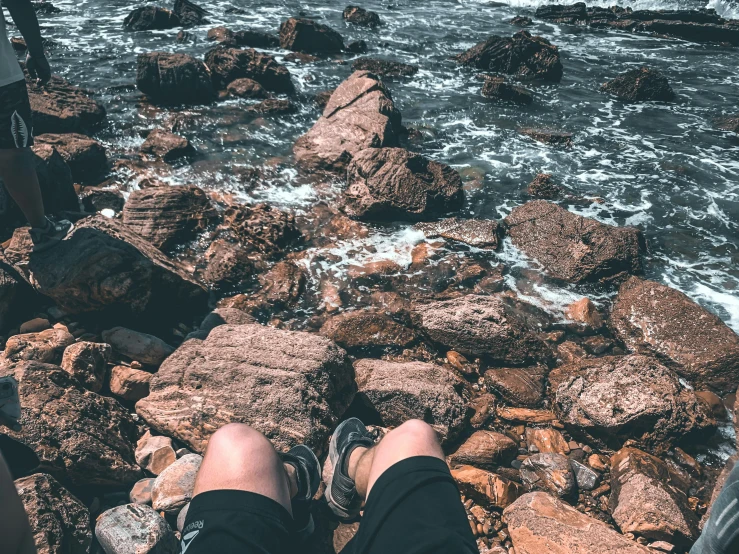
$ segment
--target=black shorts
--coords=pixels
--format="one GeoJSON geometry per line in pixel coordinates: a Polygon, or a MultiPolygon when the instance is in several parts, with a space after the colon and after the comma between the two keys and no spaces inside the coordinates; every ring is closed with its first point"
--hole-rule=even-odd
{"type": "MultiPolygon", "coordinates": [[[[478,550],[455,483],[446,464],[437,458],[427,457],[416,457],[401,461],[390,468],[379,478],[372,489],[356,536],[346,545],[341,554],[476,554],[478,550]]],[[[182,554],[293,554],[300,551],[292,531],[293,521],[287,510],[275,501],[260,495],[243,491],[225,490],[205,492],[192,499],[182,534],[182,554]]]]}
{"type": "Polygon", "coordinates": [[[15,149],[29,147],[34,144],[32,116],[32,112],[25,79],[0,87],[0,149],[15,149]]]}

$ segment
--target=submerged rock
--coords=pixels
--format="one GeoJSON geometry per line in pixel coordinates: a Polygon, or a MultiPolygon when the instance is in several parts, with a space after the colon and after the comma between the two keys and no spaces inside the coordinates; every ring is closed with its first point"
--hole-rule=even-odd
{"type": "Polygon", "coordinates": [[[344,50],[344,42],[340,34],[329,27],[318,23],[312,20],[303,18],[290,18],[281,24],[279,34],[281,47],[288,50],[314,54],[328,54],[339,53],[344,50]]]}
{"type": "Polygon", "coordinates": [[[141,147],[141,152],[160,158],[165,161],[171,162],[181,158],[191,156],[195,154],[195,149],[187,138],[177,135],[161,129],[154,129],[148,135],[141,147]]]}
{"type": "Polygon", "coordinates": [[[193,104],[208,103],[216,99],[210,72],[204,63],[189,55],[180,53],[151,52],[138,55],[136,84],[137,88],[151,100],[158,103],[167,104],[193,104]]]}
{"type": "Polygon", "coordinates": [[[374,58],[360,58],[353,63],[352,68],[355,71],[368,71],[380,77],[392,77],[411,76],[416,74],[419,70],[419,66],[394,61],[374,58]]]}
{"type": "Polygon", "coordinates": [[[511,84],[506,81],[504,77],[490,77],[485,80],[482,89],[482,96],[500,101],[505,101],[523,105],[527,105],[533,103],[533,94],[523,87],[511,84]]]}
{"type": "Polygon", "coordinates": [[[66,80],[57,76],[52,76],[51,80],[43,86],[31,81],[27,81],[29,98],[33,114],[33,128],[35,134],[56,133],[89,133],[100,125],[106,119],[106,111],[102,104],[94,100],[89,92],[70,83],[66,80]]]}
{"type": "Polygon", "coordinates": [[[524,135],[529,137],[538,142],[552,146],[557,146],[567,148],[572,146],[573,135],[572,133],[549,129],[537,128],[522,128],[518,131],[524,135]]]}
{"type": "Polygon", "coordinates": [[[224,90],[233,82],[238,79],[248,78],[258,82],[266,90],[282,94],[292,94],[295,90],[288,69],[283,65],[278,63],[273,56],[251,49],[245,50],[220,46],[209,51],[205,57],[205,63],[212,74],[213,86],[218,90],[224,90]]]}
{"type": "Polygon", "coordinates": [[[242,98],[265,99],[269,97],[269,93],[255,80],[248,78],[242,78],[232,81],[227,87],[228,93],[232,96],[242,98]]]}
{"type": "Polygon", "coordinates": [[[205,16],[209,14],[207,11],[189,0],[175,0],[173,8],[174,13],[179,17],[184,26],[194,26],[196,25],[207,24],[208,22],[205,16]]]}
{"type": "Polygon", "coordinates": [[[379,15],[376,13],[357,6],[352,6],[350,5],[345,8],[342,15],[344,20],[355,25],[364,26],[372,28],[382,24],[379,15]]]}
{"type": "Polygon", "coordinates": [[[125,19],[123,23],[124,29],[131,31],[163,30],[174,28],[180,26],[181,22],[179,16],[170,10],[154,6],[143,6],[133,10],[125,19]]]}
{"type": "Polygon", "coordinates": [[[268,99],[248,107],[246,111],[251,114],[258,115],[269,116],[286,115],[296,113],[298,110],[297,106],[288,100],[276,99],[268,99]]]}
{"type": "Polygon", "coordinates": [[[427,238],[443,238],[464,243],[477,248],[497,250],[500,245],[504,231],[498,221],[492,220],[451,218],[432,223],[417,223],[414,228],[423,232],[427,238]]]}
{"type": "Polygon", "coordinates": [[[551,174],[538,174],[528,186],[527,191],[528,195],[534,198],[552,200],[557,199],[563,196],[566,192],[564,188],[555,183],[551,174]]]}
{"type": "Polygon", "coordinates": [[[105,148],[99,141],[77,133],[67,133],[63,134],[42,134],[35,137],[35,143],[40,144],[46,144],[55,148],[60,154],[69,167],[73,179],[77,182],[94,184],[100,182],[108,171],[108,162],[105,148]]]}
{"type": "Polygon", "coordinates": [[[266,204],[232,206],[224,212],[224,224],[242,244],[243,248],[253,252],[259,252],[269,257],[273,257],[284,252],[284,250],[298,241],[302,236],[296,225],[294,215],[266,204]]]}
{"type": "Polygon", "coordinates": [[[650,101],[659,101],[668,102],[674,99],[675,95],[667,79],[660,71],[646,67],[641,67],[627,72],[606,83],[601,87],[601,91],[615,96],[622,100],[631,102],[650,101]]]}
{"type": "Polygon", "coordinates": [[[511,24],[516,26],[523,27],[530,26],[533,22],[531,18],[527,16],[517,16],[510,20],[511,24]]]}

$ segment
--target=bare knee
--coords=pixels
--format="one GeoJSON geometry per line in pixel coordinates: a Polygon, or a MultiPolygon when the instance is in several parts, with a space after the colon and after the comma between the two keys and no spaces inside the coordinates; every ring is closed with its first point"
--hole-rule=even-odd
{"type": "Polygon", "coordinates": [[[393,439],[406,440],[415,443],[419,443],[431,445],[439,445],[438,436],[435,430],[427,423],[421,420],[415,419],[405,422],[389,433],[388,436],[393,435],[393,439]]]}
{"type": "Polygon", "coordinates": [[[205,456],[214,456],[222,459],[236,457],[242,460],[246,457],[250,458],[276,455],[271,442],[258,431],[248,425],[240,423],[230,423],[217,430],[210,438],[205,456]]]}

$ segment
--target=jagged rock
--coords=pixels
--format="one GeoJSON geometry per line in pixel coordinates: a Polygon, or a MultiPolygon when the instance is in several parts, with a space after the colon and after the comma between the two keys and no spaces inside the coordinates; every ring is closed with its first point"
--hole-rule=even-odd
{"type": "Polygon", "coordinates": [[[357,54],[364,54],[368,52],[368,46],[365,40],[358,40],[350,43],[346,46],[346,51],[357,54]]]}
{"type": "Polygon", "coordinates": [[[217,90],[225,90],[233,82],[238,79],[249,78],[259,83],[264,89],[277,93],[292,94],[295,90],[288,69],[277,62],[273,56],[251,49],[244,50],[219,46],[209,51],[205,57],[205,63],[212,74],[213,84],[217,90]]]}
{"type": "Polygon", "coordinates": [[[538,142],[552,146],[559,146],[567,148],[571,147],[572,145],[573,134],[571,133],[557,130],[541,128],[522,128],[518,131],[524,135],[529,137],[538,142]]]}
{"type": "Polygon", "coordinates": [[[534,366],[527,368],[496,368],[487,370],[484,375],[485,383],[488,389],[498,394],[508,403],[514,406],[535,408],[541,404],[544,398],[544,391],[547,372],[544,366],[534,366]]]}
{"type": "Polygon", "coordinates": [[[576,482],[579,490],[591,490],[595,489],[601,476],[596,471],[574,459],[570,459],[570,464],[576,479],[576,482]]]}
{"type": "Polygon", "coordinates": [[[533,445],[535,448],[534,452],[545,453],[555,453],[564,455],[569,454],[570,450],[569,445],[560,432],[552,428],[539,428],[527,427],[525,433],[525,439],[531,453],[533,445]]]}
{"type": "Polygon", "coordinates": [[[105,147],[98,141],[77,133],[66,133],[64,134],[43,134],[35,137],[35,143],[40,144],[46,144],[55,148],[60,154],[69,167],[73,179],[80,183],[99,183],[108,171],[108,164],[105,147]]]}
{"type": "Polygon", "coordinates": [[[138,437],[138,429],[133,417],[114,400],[86,390],[59,367],[34,361],[17,363],[3,368],[2,375],[13,375],[19,383],[18,389],[21,406],[21,431],[3,430],[8,436],[32,449],[39,461],[36,471],[43,471],[74,485],[118,485],[136,481],[141,475],[134,458],[134,445],[138,437]]]}
{"type": "Polygon", "coordinates": [[[631,102],[652,101],[659,101],[668,102],[674,99],[675,95],[667,79],[660,71],[646,67],[641,67],[627,72],[606,83],[601,87],[601,91],[615,96],[622,100],[631,102]]]}
{"type": "Polygon", "coordinates": [[[533,94],[525,88],[507,82],[504,77],[497,76],[488,78],[484,82],[482,89],[482,96],[500,101],[505,101],[523,105],[527,105],[533,103],[533,94]]]}
{"type": "Polygon", "coordinates": [[[468,465],[480,468],[493,470],[497,467],[506,467],[518,455],[518,444],[506,435],[493,431],[480,430],[472,434],[457,450],[450,458],[450,465],[468,465]]]}
{"type": "Polygon", "coordinates": [[[139,439],[135,453],[135,458],[138,465],[154,475],[160,474],[177,460],[177,456],[175,452],[171,438],[163,436],[152,436],[148,431],[145,435],[139,439]]]}
{"type": "Polygon", "coordinates": [[[31,255],[32,243],[27,229],[18,229],[5,252],[6,258],[26,273],[33,272],[32,286],[40,293],[53,299],[59,308],[70,314],[105,310],[122,316],[126,314],[153,314],[158,321],[184,314],[202,312],[207,300],[206,290],[189,278],[180,266],[166,257],[144,239],[127,229],[123,224],[99,215],[78,221],[69,236],[52,250],[31,255]]]}
{"type": "Polygon", "coordinates": [[[557,412],[562,422],[569,426],[572,432],[582,433],[612,444],[632,438],[647,444],[664,448],[687,435],[704,432],[715,425],[709,413],[696,397],[694,392],[683,387],[675,374],[653,358],[637,355],[585,359],[553,370],[549,377],[557,412]]]}
{"type": "Polygon", "coordinates": [[[279,38],[264,32],[255,30],[245,30],[234,32],[224,26],[208,30],[207,39],[211,41],[215,41],[226,46],[233,46],[257,48],[272,48],[279,47],[279,38]]]}
{"type": "Polygon", "coordinates": [[[528,491],[538,490],[552,493],[561,498],[571,498],[577,489],[575,477],[567,457],[561,454],[549,452],[535,454],[524,460],[520,468],[522,482],[528,491]]]}
{"type": "Polygon", "coordinates": [[[90,525],[90,515],[85,505],[57,482],[52,476],[41,473],[15,480],[15,486],[29,520],[31,533],[38,554],[75,554],[88,552],[92,541],[92,533],[90,525]]]}
{"type": "Polygon", "coordinates": [[[296,242],[302,236],[295,223],[294,215],[265,204],[248,205],[232,206],[224,212],[224,223],[244,247],[252,251],[260,252],[268,256],[274,256],[283,252],[287,248],[296,242]]]}
{"type": "Polygon", "coordinates": [[[129,493],[129,499],[130,503],[151,506],[152,500],[152,488],[156,478],[145,478],[136,482],[129,493]]]}
{"type": "Polygon", "coordinates": [[[125,19],[123,25],[125,30],[134,31],[161,30],[174,28],[180,26],[181,22],[179,16],[169,10],[154,6],[145,6],[134,9],[125,19]]]}
{"type": "Polygon", "coordinates": [[[150,507],[142,504],[128,504],[110,509],[99,516],[96,523],[95,536],[106,554],[178,554],[180,550],[179,542],[166,520],[150,507]]]}
{"type": "Polygon", "coordinates": [[[464,201],[461,176],[455,170],[445,164],[430,160],[420,155],[401,148],[369,148],[355,154],[347,169],[347,187],[343,194],[343,209],[350,217],[365,220],[415,220],[431,218],[461,208],[464,201]]]}
{"type": "Polygon", "coordinates": [[[417,223],[414,228],[423,232],[427,238],[443,238],[464,243],[474,247],[498,250],[504,232],[499,222],[494,220],[448,218],[434,223],[417,223]]]}
{"type": "Polygon", "coordinates": [[[152,488],[152,506],[155,510],[173,514],[178,512],[191,500],[197,474],[203,459],[199,454],[187,454],[166,467],[157,478],[152,488]]]}
{"type": "Polygon", "coordinates": [[[57,364],[61,363],[65,349],[76,341],[66,328],[53,328],[37,333],[31,333],[12,336],[7,341],[1,358],[10,362],[27,361],[36,361],[44,363],[57,364]]]}
{"type": "Polygon", "coordinates": [[[131,193],[122,213],[122,220],[126,227],[144,238],[157,248],[164,250],[191,240],[214,219],[216,212],[207,195],[202,189],[193,185],[183,185],[179,186],[163,186],[140,189],[131,193]]]}
{"type": "Polygon", "coordinates": [[[578,328],[592,332],[600,330],[604,324],[604,320],[598,309],[595,305],[589,298],[586,297],[569,305],[565,311],[565,316],[576,323],[578,328]]]}
{"type": "Polygon", "coordinates": [[[64,351],[61,366],[64,370],[90,390],[94,392],[99,392],[105,383],[108,370],[107,366],[112,356],[112,347],[107,344],[82,341],[69,345],[64,351]]]}
{"type": "Polygon", "coordinates": [[[551,174],[538,174],[528,186],[527,192],[529,196],[536,198],[553,200],[559,198],[565,194],[565,189],[554,182],[551,174]]]}
{"type": "Polygon", "coordinates": [[[298,111],[298,107],[288,100],[278,99],[268,99],[256,104],[248,107],[246,111],[251,114],[268,116],[285,115],[294,113],[298,111]]]}
{"type": "Polygon", "coordinates": [[[494,36],[480,43],[456,57],[458,63],[486,71],[511,75],[521,79],[538,79],[557,82],[561,80],[563,69],[558,48],[542,37],[532,35],[526,31],[521,30],[510,38],[494,36]]]}
{"type": "Polygon", "coordinates": [[[216,239],[208,248],[204,256],[206,265],[201,276],[205,282],[212,286],[214,290],[221,292],[229,289],[238,288],[244,283],[252,279],[256,271],[257,263],[253,258],[253,253],[239,245],[222,239],[216,239]]]}
{"type": "Polygon", "coordinates": [[[503,517],[517,554],[653,554],[653,551],[623,536],[605,524],[578,511],[564,502],[544,492],[534,492],[522,496],[504,511],[503,517]]]}
{"type": "Polygon", "coordinates": [[[370,408],[378,414],[384,427],[396,427],[410,419],[421,419],[432,425],[445,441],[453,441],[463,429],[467,419],[467,403],[459,393],[463,386],[461,379],[442,366],[420,362],[399,363],[368,359],[355,362],[356,379],[359,390],[359,398],[370,408]]]}
{"type": "Polygon", "coordinates": [[[342,347],[350,350],[360,348],[392,348],[399,349],[406,348],[417,339],[416,333],[411,329],[380,313],[365,311],[355,311],[344,313],[331,318],[322,326],[320,333],[334,341],[342,347]]]}
{"type": "Polygon", "coordinates": [[[612,309],[609,325],[616,337],[632,350],[655,355],[676,372],[697,384],[711,384],[715,387],[732,390],[739,380],[739,336],[716,316],[700,306],[679,291],[655,282],[632,277],[622,284],[612,309]]]}
{"type": "Polygon", "coordinates": [[[230,95],[239,98],[262,99],[268,98],[269,94],[257,81],[247,78],[241,78],[233,81],[227,86],[227,90],[230,95]]]}
{"type": "Polygon", "coordinates": [[[208,22],[205,16],[208,15],[208,11],[188,0],[175,0],[173,10],[175,14],[179,17],[183,26],[193,26],[207,24],[208,22]]]}
{"type": "Polygon", "coordinates": [[[525,27],[531,25],[533,22],[531,18],[526,16],[516,16],[509,22],[513,25],[521,27],[525,27]]]}
{"type": "Polygon", "coordinates": [[[419,70],[419,66],[381,59],[373,58],[360,58],[353,63],[352,68],[355,71],[368,71],[380,77],[392,77],[411,76],[416,74],[419,70]]]}
{"type": "Polygon", "coordinates": [[[109,386],[111,393],[129,402],[135,402],[149,395],[152,374],[148,372],[118,365],[112,368],[109,386]]]}
{"type": "Polygon", "coordinates": [[[160,368],[151,380],[151,395],[137,403],[136,412],[160,433],[177,438],[197,452],[202,452],[211,434],[225,423],[236,422],[247,423],[266,435],[281,450],[303,442],[320,449],[353,397],[356,389],[352,369],[345,352],[328,339],[307,333],[282,331],[257,325],[223,325],[213,329],[204,341],[193,339],[185,342],[160,368]]]}
{"type": "Polygon", "coordinates": [[[555,278],[577,283],[595,281],[612,278],[627,273],[637,273],[641,271],[641,255],[646,249],[644,238],[640,230],[632,227],[616,227],[574,214],[557,205],[541,200],[536,200],[515,208],[506,219],[507,233],[514,245],[542,264],[545,271],[555,278]]]}
{"type": "Polygon", "coordinates": [[[375,12],[369,11],[363,8],[356,6],[347,6],[344,10],[342,15],[344,20],[355,25],[364,26],[373,28],[382,24],[379,15],[375,12]]]}
{"type": "Polygon", "coordinates": [[[464,494],[486,507],[493,507],[503,509],[513,503],[525,491],[521,485],[497,474],[473,467],[464,465],[451,471],[453,477],[464,494]]]}
{"type": "Polygon", "coordinates": [[[283,49],[314,54],[329,54],[340,53],[344,48],[344,43],[341,35],[329,27],[309,19],[299,18],[290,18],[281,24],[279,36],[280,40],[280,45],[283,49]]]}
{"type": "Polygon", "coordinates": [[[305,271],[292,261],[283,261],[277,263],[266,273],[259,278],[261,288],[257,294],[249,295],[240,294],[223,300],[218,307],[235,308],[254,315],[265,317],[295,305],[305,290],[307,279],[305,271]]]}
{"type": "Polygon", "coordinates": [[[211,78],[211,73],[204,63],[189,55],[180,53],[151,52],[139,54],[136,83],[138,89],[152,101],[163,104],[192,104],[209,103],[215,99],[215,93],[211,78]]]}
{"type": "Polygon", "coordinates": [[[687,492],[677,483],[672,480],[667,465],[659,459],[634,448],[623,448],[611,458],[611,495],[609,501],[609,510],[614,520],[623,533],[631,533],[652,540],[663,540],[687,549],[697,538],[699,534],[697,517],[689,507],[687,492]]]}
{"type": "Polygon", "coordinates": [[[480,356],[505,364],[522,365],[533,362],[550,360],[552,355],[549,347],[535,334],[535,326],[545,323],[547,317],[533,306],[501,294],[491,296],[469,295],[456,299],[435,302],[417,307],[414,312],[419,319],[419,327],[434,341],[465,355],[480,356]]]}
{"type": "Polygon", "coordinates": [[[125,201],[121,192],[116,190],[110,190],[91,188],[87,188],[80,196],[81,202],[84,210],[89,213],[95,213],[106,209],[111,210],[116,213],[122,211],[125,201]]]}
{"type": "Polygon", "coordinates": [[[397,146],[402,129],[400,113],[395,107],[389,92],[379,79],[367,72],[355,72],[333,92],[321,117],[308,133],[298,139],[294,147],[295,159],[299,165],[309,170],[326,170],[343,173],[353,156],[363,149],[397,146]]]}
{"type": "Polygon", "coordinates": [[[39,135],[47,133],[86,133],[98,127],[106,119],[106,109],[91,97],[89,92],[74,85],[59,76],[52,76],[51,80],[46,85],[41,85],[29,80],[27,82],[29,98],[33,114],[33,121],[34,133],[39,135]]]}
{"type": "Polygon", "coordinates": [[[125,328],[119,326],[103,332],[102,337],[105,342],[111,345],[116,352],[130,359],[146,364],[158,366],[170,355],[174,352],[175,349],[162,340],[155,336],[125,328]]]}
{"type": "Polygon", "coordinates": [[[148,135],[141,147],[141,152],[157,157],[169,162],[185,157],[191,156],[195,154],[195,149],[187,138],[177,135],[161,129],[153,129],[148,135]]]}

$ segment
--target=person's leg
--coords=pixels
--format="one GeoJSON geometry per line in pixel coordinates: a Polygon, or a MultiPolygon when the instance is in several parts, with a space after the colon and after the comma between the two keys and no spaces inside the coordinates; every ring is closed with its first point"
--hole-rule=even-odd
{"type": "Polygon", "coordinates": [[[9,554],[36,554],[37,551],[34,544],[34,539],[23,504],[18,496],[14,483],[2,456],[0,454],[0,537],[2,537],[3,551],[9,554]]]}
{"type": "Polygon", "coordinates": [[[47,222],[39,182],[35,167],[33,154],[30,148],[21,148],[17,149],[0,149],[0,177],[3,181],[9,194],[17,204],[33,228],[46,228],[47,222]]]}
{"type": "Polygon", "coordinates": [[[722,489],[711,508],[711,515],[705,524],[701,535],[690,551],[690,554],[726,554],[739,552],[739,463],[737,463],[731,471],[722,489]]]}

